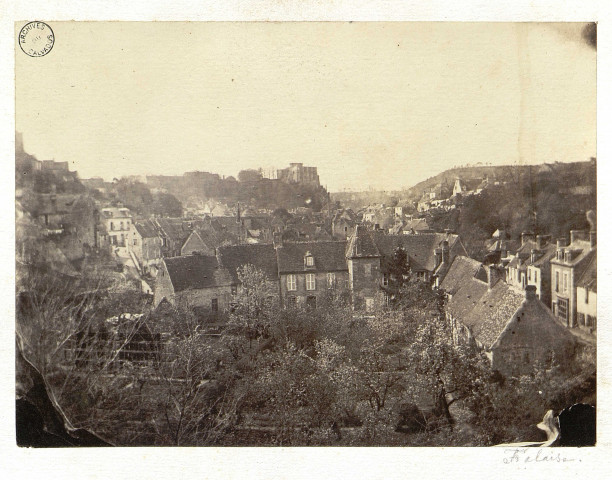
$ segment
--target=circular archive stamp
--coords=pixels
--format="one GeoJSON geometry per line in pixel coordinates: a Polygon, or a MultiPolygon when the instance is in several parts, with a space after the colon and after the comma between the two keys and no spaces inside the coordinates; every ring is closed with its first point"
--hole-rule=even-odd
{"type": "Polygon", "coordinates": [[[40,57],[48,54],[53,47],[55,38],[52,29],[44,22],[35,21],[26,24],[20,31],[18,39],[20,47],[24,53],[32,57],[40,57]]]}

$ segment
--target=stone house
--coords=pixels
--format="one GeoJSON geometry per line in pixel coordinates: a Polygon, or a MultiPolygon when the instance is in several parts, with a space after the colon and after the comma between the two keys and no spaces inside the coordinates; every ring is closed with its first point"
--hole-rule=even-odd
{"type": "Polygon", "coordinates": [[[210,242],[210,235],[207,235],[203,232],[194,229],[190,234],[181,248],[181,255],[188,255],[198,253],[204,255],[215,255],[216,246],[216,242],[210,242]],[[208,241],[203,240],[205,237],[208,241]]]}
{"type": "Polygon", "coordinates": [[[173,305],[179,305],[193,307],[201,314],[216,315],[228,309],[232,298],[232,278],[228,271],[220,267],[217,257],[197,254],[169,258],[165,258],[162,262],[160,270],[157,276],[154,297],[154,306],[159,305],[164,299],[173,305]]]}
{"type": "Polygon", "coordinates": [[[567,326],[572,328],[577,326],[577,287],[578,283],[596,255],[596,231],[587,232],[572,230],[570,234],[570,242],[567,246],[564,240],[557,240],[556,255],[550,260],[551,266],[551,301],[553,313],[567,326]]]}
{"type": "Polygon", "coordinates": [[[120,256],[125,257],[129,257],[128,248],[128,241],[130,236],[132,221],[132,216],[129,209],[124,207],[105,207],[101,209],[100,219],[105,230],[103,240],[107,244],[120,256]]]}
{"type": "Polygon", "coordinates": [[[338,241],[328,242],[310,242],[288,243],[280,245],[276,248],[281,304],[286,306],[305,305],[315,308],[323,296],[331,291],[346,289],[348,285],[348,270],[344,255],[346,247],[346,242],[338,241]]]}
{"type": "Polygon", "coordinates": [[[597,256],[595,252],[581,277],[577,283],[576,297],[577,323],[578,328],[585,331],[590,334],[595,334],[597,329],[597,256]]]}
{"type": "Polygon", "coordinates": [[[353,233],[356,223],[356,219],[354,214],[350,210],[342,209],[334,214],[331,222],[332,232],[332,236],[337,239],[341,240],[345,240],[353,233]]]}
{"type": "Polygon", "coordinates": [[[346,254],[349,276],[349,288],[353,296],[353,300],[355,308],[372,307],[386,300],[380,289],[388,284],[390,267],[396,248],[401,247],[406,253],[409,270],[423,281],[429,283],[441,280],[446,272],[446,266],[450,265],[454,257],[458,255],[468,255],[458,236],[453,234],[425,233],[414,235],[390,235],[379,232],[373,232],[360,225],[348,241],[346,254]]]}
{"type": "Polygon", "coordinates": [[[553,357],[562,363],[568,361],[574,352],[575,339],[552,314],[548,308],[537,298],[535,285],[528,285],[522,293],[503,281],[503,271],[494,265],[486,267],[471,259],[463,257],[456,257],[440,287],[447,294],[446,317],[451,326],[454,341],[471,343],[483,351],[489,359],[493,369],[506,376],[525,374],[532,371],[534,362],[549,362],[553,357]]]}
{"type": "MultiPolygon", "coordinates": [[[[215,255],[186,255],[184,262],[169,257],[165,259],[165,268],[161,274],[173,277],[178,269],[191,271],[190,275],[204,275],[210,278],[219,278],[218,270],[226,270],[230,280],[227,284],[193,282],[189,289],[215,289],[223,287],[235,293],[240,283],[237,269],[249,263],[262,272],[278,294],[281,304],[285,305],[302,303],[314,306],[331,290],[342,290],[346,288],[351,292],[354,308],[370,310],[384,302],[384,287],[388,285],[391,263],[396,249],[401,246],[406,252],[407,266],[424,282],[442,281],[454,256],[467,254],[458,236],[449,234],[387,235],[381,232],[370,232],[363,226],[358,226],[348,242],[337,241],[231,245],[218,247],[215,255]],[[191,267],[189,262],[197,262],[198,267],[191,267]]],[[[176,285],[163,279],[155,294],[156,304],[169,295],[176,295],[176,285]]],[[[191,301],[200,303],[209,301],[209,296],[201,297],[205,300],[194,300],[194,294],[190,294],[191,301]]],[[[222,299],[214,290],[215,298],[222,299]]]]}
{"type": "Polygon", "coordinates": [[[529,285],[534,285],[536,288],[536,295],[548,306],[550,306],[550,274],[551,270],[550,261],[556,254],[556,246],[550,240],[551,237],[546,235],[535,235],[528,233],[523,233],[521,237],[521,245],[512,256],[510,253],[511,260],[506,264],[506,281],[511,285],[523,290],[529,285]]]}
{"type": "Polygon", "coordinates": [[[131,234],[129,241],[129,248],[135,258],[137,266],[142,274],[150,273],[152,268],[156,268],[161,264],[162,256],[162,241],[152,220],[145,220],[143,221],[134,221],[132,225],[131,234]]]}

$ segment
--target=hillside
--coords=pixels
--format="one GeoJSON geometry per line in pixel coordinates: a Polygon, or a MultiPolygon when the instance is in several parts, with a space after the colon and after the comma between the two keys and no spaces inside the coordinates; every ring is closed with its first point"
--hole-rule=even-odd
{"type": "Polygon", "coordinates": [[[549,163],[534,165],[473,166],[458,167],[447,170],[429,178],[409,188],[402,193],[402,198],[412,201],[417,201],[422,195],[424,190],[432,188],[441,183],[452,186],[457,178],[466,181],[482,180],[488,178],[489,182],[512,183],[521,183],[527,181],[530,176],[535,177],[541,173],[546,174],[554,174],[560,181],[560,187],[570,187],[576,184],[592,184],[596,183],[592,177],[593,160],[584,162],[562,163],[549,163]]]}

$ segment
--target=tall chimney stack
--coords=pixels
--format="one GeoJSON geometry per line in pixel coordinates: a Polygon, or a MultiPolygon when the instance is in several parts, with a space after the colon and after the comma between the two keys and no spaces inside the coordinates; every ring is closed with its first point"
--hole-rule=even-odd
{"type": "Polygon", "coordinates": [[[525,295],[526,301],[532,301],[536,299],[537,297],[537,289],[535,285],[527,285],[525,289],[525,295]]]}
{"type": "Polygon", "coordinates": [[[490,291],[501,278],[501,273],[499,269],[494,265],[489,265],[488,268],[487,272],[488,288],[490,291]]]}

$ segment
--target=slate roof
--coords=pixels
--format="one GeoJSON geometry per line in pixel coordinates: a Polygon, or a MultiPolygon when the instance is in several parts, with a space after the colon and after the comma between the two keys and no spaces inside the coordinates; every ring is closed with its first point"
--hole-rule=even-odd
{"type": "Polygon", "coordinates": [[[597,292],[597,257],[595,252],[582,275],[577,283],[577,286],[580,287],[586,288],[594,292],[597,292]]]}
{"type": "Polygon", "coordinates": [[[229,285],[231,279],[229,273],[221,269],[215,256],[199,255],[186,255],[184,256],[165,258],[164,261],[175,292],[178,292],[190,289],[200,289],[214,287],[222,285],[229,285]]]}
{"type": "Polygon", "coordinates": [[[347,265],[345,257],[347,241],[330,241],[326,242],[308,242],[286,243],[276,249],[279,273],[300,272],[307,271],[347,271],[347,265]],[[304,260],[306,252],[310,252],[314,259],[314,268],[305,269],[304,260]]]}
{"type": "Polygon", "coordinates": [[[156,220],[157,224],[162,231],[165,236],[171,239],[179,241],[183,241],[187,239],[191,232],[191,229],[185,228],[183,219],[171,218],[160,218],[156,220]]]}
{"type": "Polygon", "coordinates": [[[346,258],[356,258],[379,257],[381,255],[372,235],[365,226],[357,225],[354,233],[350,238],[346,250],[346,258]]]}
{"type": "Polygon", "coordinates": [[[137,231],[141,236],[143,238],[153,238],[158,237],[158,232],[154,224],[149,220],[134,222],[134,226],[137,231]]]}
{"type": "Polygon", "coordinates": [[[450,268],[441,284],[441,288],[446,292],[452,295],[461,287],[466,278],[474,277],[478,271],[481,265],[479,262],[471,258],[463,256],[456,256],[452,262],[450,268]]]}
{"type": "Polygon", "coordinates": [[[250,264],[263,271],[270,280],[278,279],[278,273],[276,251],[272,244],[250,244],[244,245],[223,246],[218,248],[218,255],[220,260],[221,266],[227,270],[231,276],[233,283],[238,283],[237,269],[245,265],[250,264]]]}
{"type": "Polygon", "coordinates": [[[524,294],[518,292],[513,289],[503,281],[498,281],[496,285],[489,291],[488,289],[477,303],[468,316],[462,321],[467,325],[471,326],[472,333],[477,340],[486,348],[490,348],[504,329],[514,314],[524,301],[524,294]]]}
{"type": "MultiPolygon", "coordinates": [[[[455,291],[447,305],[447,311],[456,319],[469,328],[475,339],[486,348],[490,348],[521,305],[524,299],[524,294],[515,290],[503,281],[498,281],[490,291],[487,283],[474,277],[481,268],[473,269],[477,266],[469,261],[461,260],[456,267],[452,267],[442,284],[446,283],[447,287],[454,287],[455,291]],[[460,279],[463,272],[463,281],[460,279]]],[[[456,260],[465,257],[456,257],[456,260]]]]}
{"type": "Polygon", "coordinates": [[[409,260],[410,267],[415,270],[424,270],[433,271],[435,268],[435,249],[439,247],[444,240],[448,240],[450,249],[458,240],[458,235],[451,235],[435,233],[426,233],[411,235],[388,235],[377,233],[373,233],[375,243],[380,254],[385,257],[392,257],[394,252],[398,246],[402,246],[406,250],[409,260]]]}

